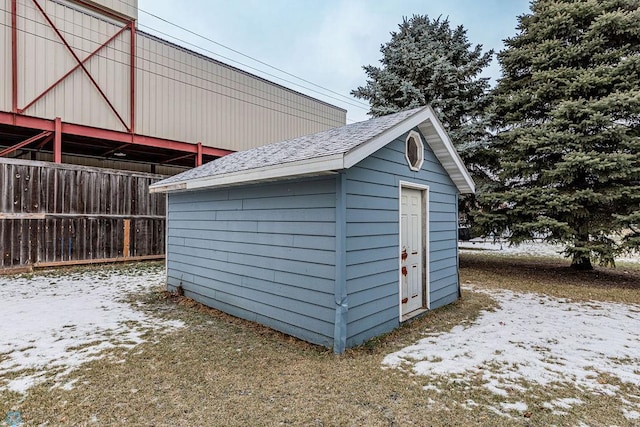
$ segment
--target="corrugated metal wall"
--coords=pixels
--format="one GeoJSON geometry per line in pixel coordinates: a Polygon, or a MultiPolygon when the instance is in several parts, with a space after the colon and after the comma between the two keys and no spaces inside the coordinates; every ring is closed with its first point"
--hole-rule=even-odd
{"type": "Polygon", "coordinates": [[[5,111],[11,111],[12,97],[11,90],[12,86],[11,81],[12,76],[11,61],[11,18],[9,0],[4,0],[2,9],[0,7],[0,77],[0,110],[5,111]]]}
{"type": "MultiPolygon", "coordinates": [[[[138,31],[136,41],[136,64],[135,131],[139,134],[193,143],[201,142],[205,145],[232,150],[240,150],[344,125],[346,121],[345,111],[138,31]]],[[[82,70],[78,69],[23,113],[28,115],[50,119],[60,117],[65,122],[121,131],[130,125],[130,31],[126,30],[87,62],[86,66],[123,120],[123,125],[82,70]]],[[[18,105],[22,108],[76,65],[76,61],[31,0],[17,0],[18,56],[18,105]]],[[[43,8],[77,55],[82,60],[126,25],[94,16],[89,12],[62,0],[38,0],[43,8]]],[[[0,111],[11,111],[11,33],[10,0],[4,0],[0,14],[2,22],[0,49],[1,66],[0,111]]],[[[133,7],[136,1],[102,0],[109,7],[133,7]]]]}
{"type": "Polygon", "coordinates": [[[89,0],[90,3],[93,3],[103,8],[109,9],[121,15],[135,19],[137,19],[138,13],[138,0],[89,0]]]}
{"type": "Polygon", "coordinates": [[[138,33],[137,44],[137,116],[139,120],[137,132],[185,141],[196,142],[204,135],[203,143],[231,150],[243,150],[261,145],[344,125],[346,121],[345,111],[248,74],[143,33],[138,33]]]}
{"type": "MultiPolygon", "coordinates": [[[[31,0],[17,0],[18,54],[18,98],[20,108],[25,106],[77,64],[75,59],[31,0]]],[[[78,69],[24,113],[28,115],[52,119],[59,116],[68,122],[121,131],[126,130],[87,76],[81,69],[78,69]]],[[[129,65],[130,37],[128,32],[124,32],[105,49],[84,64],[121,116],[128,121],[130,104],[129,99],[129,65]]],[[[52,1],[41,1],[40,4],[79,58],[83,59],[119,30],[120,26],[93,17],[86,13],[52,1]]],[[[10,88],[10,72],[3,83],[10,88]]],[[[11,104],[2,106],[4,111],[11,111],[11,104]]],[[[10,51],[4,57],[11,63],[10,51]]]]}

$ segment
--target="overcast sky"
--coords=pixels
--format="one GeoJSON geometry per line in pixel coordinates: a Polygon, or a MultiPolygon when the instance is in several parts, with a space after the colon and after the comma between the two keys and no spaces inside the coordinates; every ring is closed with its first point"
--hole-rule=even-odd
{"type": "MultiPolygon", "coordinates": [[[[366,77],[361,66],[367,64],[378,65],[381,57],[380,45],[390,40],[390,32],[396,30],[403,17],[415,14],[426,14],[433,18],[440,16],[449,17],[452,26],[462,25],[467,29],[470,42],[483,45],[484,49],[502,50],[502,39],[516,35],[517,16],[527,12],[529,8],[529,0],[228,0],[139,0],[139,25],[141,30],[152,33],[235,66],[346,109],[348,123],[367,119],[368,109],[364,100],[348,100],[273,69],[151,16],[151,14],[315,84],[347,96],[351,90],[365,83],[366,77]],[[238,62],[260,70],[250,69],[238,62]]],[[[496,59],[485,74],[494,80],[501,74],[496,59]]]]}

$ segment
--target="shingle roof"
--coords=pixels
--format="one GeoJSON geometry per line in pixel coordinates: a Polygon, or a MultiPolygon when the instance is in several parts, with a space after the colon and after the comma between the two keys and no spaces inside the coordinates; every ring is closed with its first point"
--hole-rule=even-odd
{"type": "Polygon", "coordinates": [[[430,107],[421,107],[336,128],[314,134],[274,143],[248,150],[234,153],[156,183],[150,186],[151,192],[188,190],[278,179],[290,177],[327,173],[348,168],[417,126],[425,136],[426,141],[447,171],[460,191],[464,193],[474,192],[474,184],[443,128],[430,107]]]}
{"type": "Polygon", "coordinates": [[[396,125],[423,108],[414,109],[364,121],[289,140],[273,143],[244,151],[232,153],[194,169],[189,170],[164,180],[157,184],[170,184],[188,180],[232,173],[270,166],[346,153],[355,147],[368,141],[382,132],[396,125]]]}

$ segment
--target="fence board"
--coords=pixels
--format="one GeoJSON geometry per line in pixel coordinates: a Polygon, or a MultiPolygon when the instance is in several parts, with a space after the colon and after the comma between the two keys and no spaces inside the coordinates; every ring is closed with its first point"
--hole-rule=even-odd
{"type": "Polygon", "coordinates": [[[45,265],[73,264],[121,259],[127,254],[133,258],[146,258],[163,255],[165,247],[165,194],[149,194],[148,185],[164,178],[159,175],[22,160],[0,158],[0,265],[0,269],[45,265]],[[129,243],[125,251],[124,221],[130,222],[129,243]]]}

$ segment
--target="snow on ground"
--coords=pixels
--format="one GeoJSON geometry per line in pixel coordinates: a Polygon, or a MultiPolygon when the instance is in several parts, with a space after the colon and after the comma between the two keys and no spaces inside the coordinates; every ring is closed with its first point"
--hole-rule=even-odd
{"type": "MultiPolygon", "coordinates": [[[[459,241],[459,247],[462,253],[481,250],[494,255],[523,256],[556,257],[565,257],[562,253],[564,246],[551,244],[542,242],[529,242],[518,245],[511,245],[507,242],[503,241],[494,241],[490,239],[484,239],[478,238],[467,241],[459,241]]],[[[640,254],[635,254],[616,258],[616,262],[640,263],[640,254]]]]}
{"type": "MultiPolygon", "coordinates": [[[[144,341],[142,335],[150,329],[161,329],[169,330],[183,326],[181,322],[167,321],[152,318],[125,301],[128,294],[143,292],[162,283],[164,279],[164,268],[140,268],[88,270],[79,272],[54,273],[5,277],[0,277],[0,300],[3,304],[2,314],[3,320],[0,324],[0,388],[23,393],[32,386],[45,380],[45,373],[57,372],[57,381],[62,381],[65,375],[81,364],[100,357],[104,350],[117,347],[130,348],[144,341]]],[[[72,383],[67,383],[62,387],[73,387],[72,383]]]]}
{"type": "MultiPolygon", "coordinates": [[[[570,384],[584,391],[620,397],[627,419],[635,417],[640,406],[640,396],[624,395],[618,386],[598,380],[598,374],[610,375],[640,390],[640,306],[599,302],[578,303],[537,294],[477,289],[472,287],[474,291],[487,293],[501,305],[495,312],[486,311],[471,325],[454,327],[449,333],[430,334],[415,344],[386,356],[383,361],[383,366],[406,370],[415,374],[433,377],[446,376],[453,381],[480,375],[486,388],[505,399],[509,398],[509,390],[526,391],[523,381],[553,388],[556,382],[570,384]]],[[[568,397],[548,402],[549,409],[566,409],[583,403],[579,399],[568,397]]],[[[502,407],[506,409],[523,409],[517,406],[502,407]]]]}

